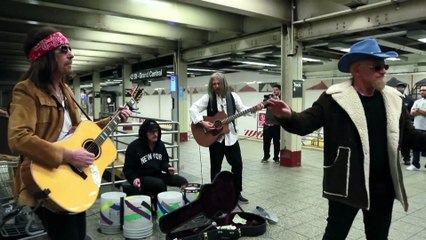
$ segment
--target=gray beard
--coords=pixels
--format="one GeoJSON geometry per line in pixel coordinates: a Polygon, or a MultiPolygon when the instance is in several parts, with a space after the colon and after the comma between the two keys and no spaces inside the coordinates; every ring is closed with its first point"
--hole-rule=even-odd
{"type": "Polygon", "coordinates": [[[373,83],[373,88],[379,91],[382,91],[384,89],[385,85],[386,85],[384,81],[378,81],[373,83]]]}

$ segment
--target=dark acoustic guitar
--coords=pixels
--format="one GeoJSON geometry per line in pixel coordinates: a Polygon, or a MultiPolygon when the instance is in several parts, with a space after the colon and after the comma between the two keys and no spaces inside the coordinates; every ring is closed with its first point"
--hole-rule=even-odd
{"type": "MultiPolygon", "coordinates": [[[[195,140],[200,145],[204,147],[208,147],[214,143],[221,136],[229,132],[229,128],[228,124],[234,120],[250,112],[257,112],[257,105],[254,106],[228,117],[225,112],[222,111],[217,113],[213,116],[204,116],[204,121],[208,121],[214,124],[214,129],[210,130],[206,129],[199,123],[195,124],[191,124],[191,130],[195,140]]],[[[261,103],[265,106],[268,104],[265,100],[261,103]]]]}

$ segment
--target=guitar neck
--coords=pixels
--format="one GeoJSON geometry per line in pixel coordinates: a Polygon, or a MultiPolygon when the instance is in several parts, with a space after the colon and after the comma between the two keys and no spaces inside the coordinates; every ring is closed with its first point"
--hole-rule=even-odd
{"type": "Polygon", "coordinates": [[[222,121],[223,124],[227,124],[231,122],[237,118],[242,116],[250,112],[252,112],[256,110],[257,106],[253,106],[253,107],[247,109],[233,115],[228,117],[223,120],[222,121]]]}
{"type": "MultiPolygon", "coordinates": [[[[117,127],[118,125],[121,121],[119,114],[119,112],[116,112],[111,118],[110,122],[104,127],[102,131],[99,135],[95,140],[95,143],[99,144],[97,145],[101,145],[117,127]]],[[[132,98],[126,103],[126,107],[129,109],[134,109],[134,107],[133,107],[136,102],[134,98],[132,98]]]]}
{"type": "Polygon", "coordinates": [[[95,140],[95,141],[98,145],[102,145],[102,144],[117,127],[121,120],[119,116],[119,115],[118,111],[113,117],[112,115],[111,121],[104,127],[102,131],[95,140]]]}

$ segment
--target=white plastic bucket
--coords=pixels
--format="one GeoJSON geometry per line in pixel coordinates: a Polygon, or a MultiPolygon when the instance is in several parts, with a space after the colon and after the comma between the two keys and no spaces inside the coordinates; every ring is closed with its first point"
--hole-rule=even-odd
{"type": "Polygon", "coordinates": [[[197,199],[201,186],[201,184],[197,183],[188,183],[181,189],[183,196],[183,200],[185,204],[187,204],[197,199]]]}
{"type": "Polygon", "coordinates": [[[137,195],[124,198],[124,203],[123,228],[123,233],[124,237],[129,238],[136,238],[136,239],[148,237],[152,235],[153,227],[152,221],[151,202],[151,197],[144,195],[137,195]]]}
{"type": "Polygon", "coordinates": [[[126,197],[126,194],[122,192],[106,192],[101,195],[100,216],[100,226],[101,232],[108,234],[115,234],[120,232],[121,224],[121,213],[122,209],[121,202],[121,198],[126,197]]]}
{"type": "Polygon", "coordinates": [[[159,218],[164,215],[183,206],[184,204],[182,196],[182,193],[175,191],[168,191],[166,192],[162,192],[157,195],[158,202],[157,205],[157,217],[159,218]]]}

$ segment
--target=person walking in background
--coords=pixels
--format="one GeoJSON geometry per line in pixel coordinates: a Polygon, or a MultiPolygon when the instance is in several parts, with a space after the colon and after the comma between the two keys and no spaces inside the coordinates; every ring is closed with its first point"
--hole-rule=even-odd
{"type": "Polygon", "coordinates": [[[405,144],[409,147],[416,150],[426,150],[426,134],[420,131],[415,130],[409,116],[403,104],[402,94],[392,87],[385,86],[384,77],[389,66],[385,64],[384,59],[399,56],[395,51],[382,52],[375,39],[367,39],[353,44],[349,53],[342,56],[338,63],[338,69],[342,72],[351,74],[350,80],[331,86],[315,101],[311,107],[299,113],[292,111],[288,104],[280,100],[269,100],[269,108],[285,130],[300,135],[305,135],[321,127],[324,129],[324,159],[323,196],[328,199],[329,205],[327,223],[323,239],[345,239],[359,210],[363,211],[366,239],[371,240],[387,240],[392,217],[394,198],[398,199],[406,212],[408,208],[408,204],[399,159],[399,144],[405,144]]]}
{"type": "MultiPolygon", "coordinates": [[[[76,149],[67,149],[59,145],[52,144],[53,142],[62,140],[74,130],[81,121],[77,103],[73,101],[74,97],[72,91],[64,81],[72,74],[72,61],[74,57],[68,39],[60,32],[54,28],[36,28],[27,34],[24,44],[24,52],[30,64],[29,68],[20,81],[15,86],[12,93],[12,100],[9,107],[8,140],[9,146],[12,151],[21,155],[20,168],[22,172],[18,171],[15,184],[17,191],[17,200],[19,205],[36,206],[37,202],[36,195],[41,192],[30,192],[21,180],[21,175],[24,175],[23,166],[27,166],[33,162],[46,167],[55,168],[62,164],[69,164],[79,168],[88,168],[95,159],[95,155],[84,148],[76,149]]],[[[36,211],[47,231],[49,239],[59,240],[57,239],[82,240],[86,238],[86,212],[78,213],[73,215],[57,212],[43,206],[36,211]]],[[[131,112],[120,108],[119,113],[122,121],[126,121],[131,112]]],[[[96,122],[101,129],[109,122],[109,117],[96,122]]]]}
{"type": "MultiPolygon", "coordinates": [[[[410,113],[414,118],[414,127],[419,130],[421,131],[425,131],[426,133],[426,86],[421,86],[419,91],[420,91],[421,98],[415,101],[412,108],[410,113]]],[[[420,170],[420,159],[421,151],[417,151],[413,150],[413,157],[411,165],[406,168],[406,169],[411,171],[416,170],[420,170]]]]}
{"type": "Polygon", "coordinates": [[[169,164],[169,156],[166,148],[161,139],[161,129],[159,125],[156,121],[147,118],[140,127],[139,131],[138,138],[129,144],[126,150],[125,157],[125,161],[123,169],[123,173],[130,184],[141,194],[149,195],[154,197],[152,205],[156,207],[156,196],[161,192],[167,191],[167,186],[172,186],[181,187],[188,183],[184,177],[175,175],[176,169],[169,164]]]}
{"type": "MultiPolygon", "coordinates": [[[[405,94],[405,89],[406,91],[407,84],[401,82],[396,85],[396,89],[401,93],[403,94],[403,103],[407,111],[410,112],[414,102],[411,97],[405,94]]],[[[403,158],[404,165],[410,165],[411,161],[410,147],[409,149],[408,147],[403,145],[402,147],[401,145],[401,154],[403,158]]]]}
{"type": "Polygon", "coordinates": [[[89,103],[89,97],[85,89],[83,89],[81,95],[81,104],[83,109],[90,115],[91,113],[89,103]]]}
{"type": "MultiPolygon", "coordinates": [[[[263,127],[263,151],[264,155],[261,161],[262,163],[266,163],[270,157],[270,150],[271,140],[273,140],[274,149],[273,152],[273,159],[275,163],[279,163],[280,141],[280,126],[278,122],[267,107],[265,117],[265,123],[263,127]]],[[[265,99],[267,96],[277,99],[281,99],[281,85],[277,84],[273,84],[273,89],[272,96],[265,95],[265,99]]]]}
{"type": "MultiPolygon", "coordinates": [[[[243,105],[240,97],[234,92],[229,91],[228,83],[223,73],[216,72],[211,75],[208,85],[208,93],[202,96],[200,99],[193,103],[189,110],[191,120],[193,124],[198,124],[208,131],[215,129],[213,123],[204,120],[201,112],[207,110],[207,116],[213,116],[220,111],[224,111],[229,117],[248,108],[243,105]]],[[[237,129],[234,122],[233,120],[229,125],[229,132],[219,137],[218,140],[209,147],[210,159],[210,163],[211,167],[210,172],[211,181],[213,181],[215,177],[221,170],[221,167],[224,155],[228,162],[232,167],[231,170],[234,175],[239,194],[239,201],[242,203],[248,203],[247,199],[243,197],[241,193],[242,189],[242,177],[243,165],[240,147],[238,139],[237,129]]],[[[256,107],[258,111],[263,108],[263,104],[259,103],[256,107]]]]}

